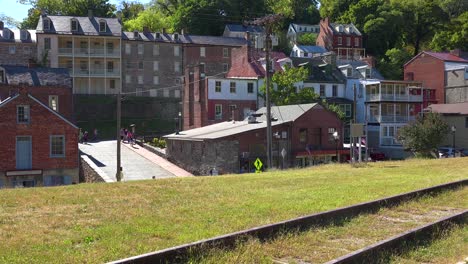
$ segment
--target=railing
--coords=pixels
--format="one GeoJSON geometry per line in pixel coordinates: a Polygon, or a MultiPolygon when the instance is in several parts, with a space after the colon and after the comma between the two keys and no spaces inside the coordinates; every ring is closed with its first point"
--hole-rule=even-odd
{"type": "Polygon", "coordinates": [[[415,116],[401,115],[372,115],[368,117],[368,122],[388,123],[407,123],[407,122],[415,120],[416,118],[415,116]]]}
{"type": "Polygon", "coordinates": [[[84,69],[75,69],[75,71],[71,70],[70,71],[70,75],[73,77],[120,77],[120,73],[119,69],[114,69],[111,71],[107,71],[104,69],[90,69],[92,70],[84,69]]]}
{"type": "Polygon", "coordinates": [[[118,49],[112,48],[114,49],[94,48],[90,49],[86,48],[78,48],[74,49],[70,48],[59,48],[59,55],[76,56],[84,56],[89,57],[87,56],[94,57],[92,56],[101,57],[107,56],[110,57],[119,57],[120,55],[120,49],[118,49]]]}
{"type": "Polygon", "coordinates": [[[422,95],[410,95],[404,94],[406,95],[396,94],[367,94],[367,101],[410,101],[410,102],[414,101],[418,102],[422,102],[423,98],[422,95]]]}

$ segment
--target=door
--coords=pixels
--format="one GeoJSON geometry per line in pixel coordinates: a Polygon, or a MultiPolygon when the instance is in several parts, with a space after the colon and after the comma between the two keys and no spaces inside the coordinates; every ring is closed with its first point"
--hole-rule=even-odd
{"type": "Polygon", "coordinates": [[[32,150],[31,137],[29,136],[20,136],[16,137],[16,169],[27,170],[32,168],[32,150]]]}

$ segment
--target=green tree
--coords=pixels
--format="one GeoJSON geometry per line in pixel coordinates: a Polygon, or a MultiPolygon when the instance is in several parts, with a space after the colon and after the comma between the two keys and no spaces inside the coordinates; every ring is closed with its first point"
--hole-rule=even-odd
{"type": "MultiPolygon", "coordinates": [[[[306,80],[309,74],[308,69],[303,67],[293,68],[287,66],[283,72],[277,72],[273,75],[272,82],[277,85],[275,89],[270,89],[270,99],[273,104],[278,105],[287,105],[305,103],[310,103],[318,100],[318,95],[314,93],[313,89],[309,88],[303,88],[298,91],[298,88],[294,85],[297,83],[306,80]]],[[[263,95],[265,93],[266,87],[262,86],[260,89],[263,95]]]]}
{"type": "Polygon", "coordinates": [[[468,10],[459,16],[451,19],[449,24],[444,25],[443,30],[436,32],[430,44],[430,48],[435,51],[442,51],[449,50],[457,48],[464,50],[468,50],[468,10]]]}
{"type": "Polygon", "coordinates": [[[388,79],[400,80],[403,79],[403,66],[406,62],[410,60],[412,56],[407,50],[403,49],[392,48],[385,53],[385,56],[381,57],[380,61],[378,61],[378,67],[383,76],[388,79]]]}
{"type": "Polygon", "coordinates": [[[449,126],[444,122],[439,114],[435,113],[428,113],[423,116],[418,117],[416,121],[409,124],[401,128],[397,136],[399,141],[403,144],[404,148],[410,150],[418,156],[425,157],[437,157],[436,152],[437,149],[449,132],[449,126]]]}
{"type": "Polygon", "coordinates": [[[21,22],[21,28],[26,29],[35,29],[36,27],[42,10],[49,15],[59,15],[82,16],[88,16],[88,10],[92,10],[94,16],[101,17],[114,17],[116,9],[115,5],[109,3],[109,0],[19,0],[20,3],[30,5],[33,7],[28,10],[28,16],[21,22]]]}
{"type": "Polygon", "coordinates": [[[298,39],[298,41],[297,41],[299,45],[316,45],[317,34],[313,33],[304,33],[306,34],[301,34],[298,39]]]}
{"type": "Polygon", "coordinates": [[[128,20],[137,18],[137,17],[139,13],[144,11],[145,9],[144,5],[138,2],[128,1],[122,1],[119,7],[118,14],[121,18],[123,22],[127,21],[128,20]]]}
{"type": "Polygon", "coordinates": [[[6,26],[13,27],[19,27],[20,25],[20,23],[13,18],[2,13],[0,13],[0,21],[2,21],[4,22],[6,26]]]}

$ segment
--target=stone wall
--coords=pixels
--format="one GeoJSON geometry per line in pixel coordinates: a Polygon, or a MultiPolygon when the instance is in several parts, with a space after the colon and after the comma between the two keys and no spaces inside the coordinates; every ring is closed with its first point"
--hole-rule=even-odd
{"type": "Polygon", "coordinates": [[[90,183],[101,182],[105,182],[103,178],[85,161],[83,157],[80,157],[80,165],[79,182],[82,183],[90,183]]]}
{"type": "Polygon", "coordinates": [[[239,171],[239,142],[234,140],[230,141],[222,140],[198,141],[180,140],[166,139],[167,144],[166,151],[167,159],[195,175],[209,175],[211,169],[216,168],[219,174],[238,173],[239,171]]]}
{"type": "Polygon", "coordinates": [[[445,103],[449,104],[452,103],[460,103],[468,101],[468,83],[467,74],[465,74],[465,69],[460,69],[458,70],[446,71],[446,77],[447,83],[445,89],[445,103]]]}

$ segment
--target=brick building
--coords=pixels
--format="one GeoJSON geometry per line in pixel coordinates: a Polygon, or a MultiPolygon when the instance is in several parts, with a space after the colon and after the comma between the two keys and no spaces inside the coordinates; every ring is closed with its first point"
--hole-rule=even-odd
{"type": "Polygon", "coordinates": [[[0,65],[0,102],[17,94],[20,89],[26,89],[28,93],[64,117],[69,120],[74,120],[73,109],[72,84],[72,80],[66,69],[50,68],[31,68],[20,66],[0,65]]]}
{"type": "Polygon", "coordinates": [[[30,94],[23,87],[19,93],[5,100],[0,103],[0,131],[2,131],[2,143],[0,147],[0,187],[21,187],[50,186],[77,183],[79,179],[78,140],[78,128],[58,113],[30,94]]]}
{"type": "Polygon", "coordinates": [[[365,50],[363,47],[362,39],[362,35],[358,29],[352,24],[346,24],[330,23],[328,16],[320,21],[320,32],[316,40],[316,44],[323,47],[329,51],[336,52],[338,60],[358,60],[365,56],[365,50]]]}
{"type": "MultiPolygon", "coordinates": [[[[265,116],[266,108],[261,108],[255,114],[258,118],[250,117],[243,121],[228,121],[165,136],[167,144],[166,153],[168,158],[194,174],[207,175],[211,169],[215,168],[222,173],[235,173],[253,171],[253,162],[259,157],[266,165],[266,121],[265,116]]],[[[305,104],[301,105],[272,106],[273,155],[272,160],[275,167],[281,167],[285,168],[297,166],[306,166],[327,163],[337,158],[337,152],[339,159],[348,152],[342,149],[342,122],[334,113],[327,110],[318,104],[305,104]],[[281,154],[283,148],[287,152],[283,161],[281,154]],[[340,137],[337,141],[333,136],[335,130],[340,137]]]]}
{"type": "Polygon", "coordinates": [[[11,29],[4,27],[4,22],[0,20],[0,64],[16,65],[20,65],[25,66],[30,64],[36,61],[36,30],[21,30],[11,29]]]}
{"type": "Polygon", "coordinates": [[[447,103],[452,100],[447,100],[446,95],[445,87],[447,83],[447,77],[446,70],[448,70],[462,66],[468,66],[468,56],[459,50],[454,50],[449,53],[447,52],[435,52],[423,51],[414,57],[404,65],[404,80],[422,82],[422,85],[426,88],[433,89],[435,92],[435,99],[438,104],[447,103]]]}

